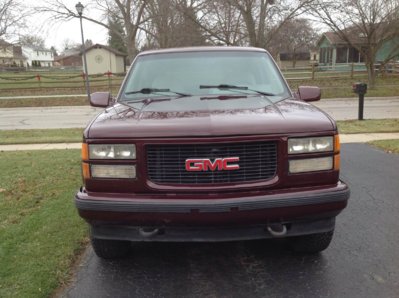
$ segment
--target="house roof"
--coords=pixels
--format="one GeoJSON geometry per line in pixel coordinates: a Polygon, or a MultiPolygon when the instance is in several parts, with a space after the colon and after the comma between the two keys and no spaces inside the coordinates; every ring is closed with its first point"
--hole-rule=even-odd
{"type": "Polygon", "coordinates": [[[55,62],[58,61],[71,57],[80,57],[80,54],[78,53],[74,53],[76,54],[65,55],[61,55],[54,57],[54,60],[55,62]]]}
{"type": "Polygon", "coordinates": [[[79,57],[80,55],[80,48],[70,48],[72,49],[67,49],[65,50],[59,55],[54,58],[54,61],[57,61],[62,60],[68,57],[72,57],[74,56],[79,57]]]}
{"type": "Polygon", "coordinates": [[[12,44],[5,41],[6,40],[0,39],[0,46],[12,46],[12,44]]]}
{"type": "Polygon", "coordinates": [[[51,49],[47,49],[42,47],[32,46],[22,46],[23,48],[27,48],[31,49],[35,51],[49,52],[53,51],[51,49]]]}
{"type": "MultiPolygon", "coordinates": [[[[103,45],[99,44],[95,44],[91,46],[87,48],[86,47],[86,52],[87,52],[93,49],[104,49],[113,53],[117,56],[122,56],[124,57],[128,55],[125,53],[123,53],[115,49],[108,46],[103,45]]],[[[82,54],[82,52],[79,53],[82,54]]]]}
{"type": "MultiPolygon", "coordinates": [[[[347,45],[348,43],[347,41],[342,38],[341,37],[337,32],[335,32],[329,31],[331,32],[326,32],[322,35],[317,44],[319,45],[323,39],[324,37],[328,40],[330,44],[335,45],[347,45]]],[[[352,44],[365,44],[366,42],[366,38],[362,33],[357,30],[350,30],[350,32],[348,28],[347,32],[347,36],[349,40],[350,40],[352,44]]]]}

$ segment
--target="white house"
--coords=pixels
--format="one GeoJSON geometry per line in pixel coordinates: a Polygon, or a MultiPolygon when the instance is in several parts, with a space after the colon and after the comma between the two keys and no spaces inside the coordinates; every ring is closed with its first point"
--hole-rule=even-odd
{"type": "Polygon", "coordinates": [[[54,64],[54,56],[53,51],[46,49],[42,48],[32,47],[22,46],[22,49],[23,55],[27,57],[26,66],[29,67],[35,66],[46,67],[52,67],[54,64]]]}
{"type": "Polygon", "coordinates": [[[108,72],[117,73],[121,73],[125,72],[125,58],[127,55],[112,48],[104,45],[96,44],[86,49],[87,62],[88,74],[103,74],[108,72]]]}

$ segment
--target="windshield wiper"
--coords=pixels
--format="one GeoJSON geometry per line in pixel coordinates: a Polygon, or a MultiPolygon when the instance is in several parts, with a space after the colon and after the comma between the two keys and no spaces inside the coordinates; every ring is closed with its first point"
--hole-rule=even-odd
{"type": "Polygon", "coordinates": [[[275,96],[276,94],[261,91],[248,88],[247,86],[240,86],[225,84],[222,84],[218,85],[199,85],[200,89],[210,89],[215,88],[223,90],[226,89],[245,90],[254,92],[262,95],[269,96],[275,96]]]}
{"type": "Polygon", "coordinates": [[[170,89],[149,88],[143,88],[139,90],[125,92],[125,95],[136,94],[140,93],[143,94],[163,93],[166,92],[173,93],[182,97],[191,96],[190,94],[187,94],[170,90],[170,89]]]}
{"type": "Polygon", "coordinates": [[[244,86],[240,86],[225,84],[221,84],[217,85],[200,85],[199,88],[202,89],[216,89],[214,88],[221,89],[233,89],[244,90],[248,90],[248,87],[244,86]]]}

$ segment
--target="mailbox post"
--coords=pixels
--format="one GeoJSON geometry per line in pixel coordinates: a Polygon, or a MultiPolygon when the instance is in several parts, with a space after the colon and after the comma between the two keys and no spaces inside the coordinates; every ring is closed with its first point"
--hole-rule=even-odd
{"type": "Polygon", "coordinates": [[[365,83],[357,82],[359,83],[354,83],[352,87],[354,93],[358,94],[359,98],[358,115],[358,120],[363,120],[364,102],[364,96],[367,92],[367,84],[365,83]]]}

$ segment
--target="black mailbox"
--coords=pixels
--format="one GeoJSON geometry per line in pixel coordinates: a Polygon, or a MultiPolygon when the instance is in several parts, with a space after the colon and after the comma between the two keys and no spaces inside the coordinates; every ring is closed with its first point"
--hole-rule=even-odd
{"type": "Polygon", "coordinates": [[[367,85],[366,83],[362,83],[358,82],[359,83],[354,83],[352,87],[354,93],[361,95],[363,95],[367,93],[367,85]]]}
{"type": "Polygon", "coordinates": [[[357,82],[352,85],[353,92],[359,95],[359,101],[358,118],[359,120],[363,120],[364,102],[364,97],[367,92],[367,84],[365,83],[357,82]]]}

